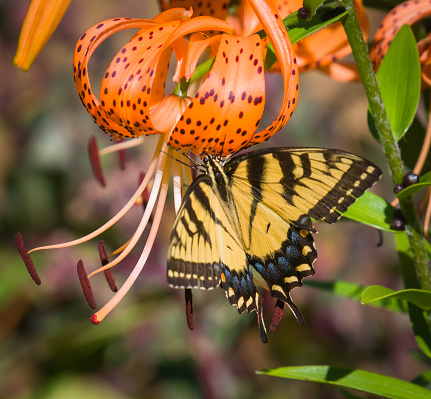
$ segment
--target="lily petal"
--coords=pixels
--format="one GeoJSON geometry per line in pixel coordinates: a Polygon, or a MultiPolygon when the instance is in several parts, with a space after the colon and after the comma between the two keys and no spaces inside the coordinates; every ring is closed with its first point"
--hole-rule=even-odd
{"type": "Polygon", "coordinates": [[[17,51],[13,60],[13,64],[24,71],[28,70],[55,30],[60,22],[68,7],[71,0],[32,0],[28,8],[20,34],[17,51]]]}
{"type": "Polygon", "coordinates": [[[189,8],[192,7],[194,11],[194,16],[203,16],[205,15],[224,20],[227,14],[229,4],[229,0],[214,0],[210,1],[192,0],[159,0],[160,5],[162,10],[166,10],[170,8],[179,7],[189,8]]]}
{"type": "Polygon", "coordinates": [[[275,51],[279,63],[284,85],[283,103],[279,114],[275,121],[268,127],[253,138],[249,145],[253,145],[268,139],[285,125],[290,118],[296,106],[299,86],[298,70],[296,58],[289,38],[285,27],[277,11],[274,6],[270,5],[263,0],[248,0],[250,4],[266,32],[271,43],[275,51]]]}
{"type": "Polygon", "coordinates": [[[249,38],[237,37],[224,34],[220,38],[220,44],[213,67],[177,124],[170,138],[170,144],[175,147],[186,147],[196,154],[209,153],[224,155],[232,153],[244,147],[253,139],[253,135],[260,121],[264,107],[265,84],[263,70],[263,58],[260,50],[261,40],[257,34],[249,38]]]}

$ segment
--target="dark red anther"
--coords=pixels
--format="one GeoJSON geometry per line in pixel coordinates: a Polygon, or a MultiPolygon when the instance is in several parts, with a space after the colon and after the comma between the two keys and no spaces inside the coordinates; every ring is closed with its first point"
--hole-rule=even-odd
{"type": "Polygon", "coordinates": [[[95,137],[93,135],[89,140],[88,145],[88,149],[89,157],[92,168],[93,173],[96,178],[103,187],[105,187],[105,180],[101,166],[100,158],[99,153],[97,142],[95,137]]]}
{"type": "Polygon", "coordinates": [[[268,341],[266,329],[262,315],[263,302],[263,298],[259,296],[259,302],[256,311],[258,320],[258,324],[259,328],[261,341],[264,343],[268,343],[268,341]]]}
{"type": "Polygon", "coordinates": [[[192,330],[194,329],[194,318],[193,314],[192,295],[192,290],[190,289],[185,289],[186,312],[186,316],[187,324],[189,329],[192,330]]]}
{"type": "MultiPolygon", "coordinates": [[[[109,262],[104,241],[100,241],[98,244],[98,249],[100,258],[102,265],[103,266],[107,265],[109,262]]],[[[104,270],[105,277],[111,291],[116,292],[117,292],[117,288],[115,280],[113,277],[110,269],[105,269],[107,270],[104,270]]]]}
{"type": "Polygon", "coordinates": [[[79,279],[83,292],[88,304],[92,309],[96,309],[97,307],[94,298],[89,280],[83,264],[82,260],[79,260],[77,264],[77,271],[79,279]]]}
{"type": "Polygon", "coordinates": [[[41,280],[36,270],[32,260],[25,246],[21,233],[17,233],[16,237],[15,235],[15,240],[17,248],[21,257],[24,262],[27,269],[31,277],[36,284],[39,285],[41,284],[41,280]]]}
{"type": "Polygon", "coordinates": [[[122,149],[118,151],[119,163],[120,163],[120,167],[123,171],[125,169],[126,157],[126,151],[123,149],[122,149]]]}
{"type": "Polygon", "coordinates": [[[284,313],[283,312],[284,304],[281,300],[277,300],[275,306],[271,324],[269,329],[271,332],[275,331],[284,313]]]}

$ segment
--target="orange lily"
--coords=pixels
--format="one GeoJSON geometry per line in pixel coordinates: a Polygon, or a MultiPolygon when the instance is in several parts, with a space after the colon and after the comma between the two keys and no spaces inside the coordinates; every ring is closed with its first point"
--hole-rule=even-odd
{"type": "MultiPolygon", "coordinates": [[[[370,56],[377,70],[382,60],[388,49],[391,42],[401,27],[406,24],[411,25],[427,16],[431,15],[431,3],[427,0],[411,0],[400,4],[393,9],[383,20],[379,28],[376,32],[370,52],[370,56]]],[[[431,87],[431,33],[426,37],[418,42],[418,49],[420,54],[420,58],[422,73],[422,83],[425,89],[431,87]]]]}
{"type": "Polygon", "coordinates": [[[16,54],[13,60],[13,64],[24,71],[28,70],[55,30],[60,22],[69,5],[72,0],[31,0],[24,21],[21,31],[16,54]]]}
{"type": "MultiPolygon", "coordinates": [[[[78,265],[78,272],[83,289],[90,305],[95,306],[89,286],[88,278],[117,264],[126,257],[137,243],[152,216],[152,225],[142,253],[133,271],[112,299],[90,319],[97,324],[114,308],[130,288],[144,267],[160,224],[169,184],[172,158],[179,159],[173,165],[174,198],[176,210],[180,207],[184,175],[189,185],[191,181],[190,168],[181,169],[186,160],[183,155],[173,151],[172,147],[188,149],[197,154],[210,153],[222,156],[266,140],[285,125],[295,108],[298,90],[298,75],[296,62],[287,33],[275,9],[262,0],[250,0],[250,4],[266,31],[280,61],[284,87],[284,98],[279,115],[274,122],[256,135],[265,102],[262,43],[258,35],[247,37],[232,36],[233,27],[225,21],[203,16],[191,19],[192,10],[170,8],[151,20],[123,18],[108,20],[94,26],[82,35],[76,46],[74,60],[74,74],[76,86],[82,102],[96,123],[115,140],[134,139],[122,142],[100,152],[106,153],[141,143],[144,135],[160,134],[159,142],[147,171],[138,189],[125,206],[109,221],[91,234],[71,242],[36,248],[31,251],[66,247],[82,243],[99,235],[120,220],[142,196],[152,180],[152,186],[143,216],[132,237],[120,248],[108,257],[102,256],[102,266],[87,276],[80,261],[78,265]],[[111,34],[129,28],[140,28],[138,32],[115,56],[104,76],[99,100],[92,91],[89,78],[88,63],[95,49],[111,34]],[[172,51],[176,56],[176,68],[173,80],[191,81],[199,59],[206,49],[215,60],[211,70],[205,75],[202,83],[198,88],[186,84],[186,91],[180,95],[163,93],[172,51]],[[225,33],[210,37],[202,32],[209,30],[225,33]],[[118,255],[111,263],[106,259],[118,255]]],[[[35,281],[37,275],[20,236],[17,236],[17,244],[21,254],[35,281]]]]}
{"type": "MultiPolygon", "coordinates": [[[[343,81],[359,80],[359,75],[355,63],[341,62],[337,61],[351,53],[351,49],[341,23],[338,22],[316,32],[292,46],[297,58],[299,72],[315,69],[319,69],[329,74],[335,79],[343,81]]],[[[213,1],[209,3],[196,0],[179,0],[171,1],[169,5],[165,0],[160,0],[162,9],[177,6],[190,7],[188,6],[198,7],[199,15],[208,15],[213,9],[219,17],[225,19],[234,26],[236,35],[248,36],[262,29],[261,23],[247,0],[241,0],[235,15],[228,14],[227,2],[223,0],[213,1]]],[[[303,6],[303,0],[271,0],[282,19],[303,6]]],[[[361,0],[354,1],[354,7],[366,40],[369,30],[369,23],[365,9],[361,0]]],[[[271,71],[279,71],[279,65],[277,62],[271,71]]]]}

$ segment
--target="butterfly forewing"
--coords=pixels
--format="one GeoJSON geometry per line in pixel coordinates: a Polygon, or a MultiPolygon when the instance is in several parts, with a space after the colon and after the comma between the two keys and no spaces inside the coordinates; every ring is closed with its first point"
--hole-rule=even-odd
{"type": "Polygon", "coordinates": [[[350,205],[379,179],[381,172],[374,164],[358,156],[341,151],[315,148],[279,148],[254,151],[229,160],[226,165],[226,172],[234,186],[236,178],[242,180],[253,186],[251,192],[260,199],[254,202],[262,202],[287,220],[297,223],[306,215],[316,220],[323,220],[329,223],[335,222],[350,205]]]}
{"type": "Polygon", "coordinates": [[[205,177],[201,175],[190,187],[185,196],[181,207],[176,218],[170,238],[170,243],[168,251],[168,283],[174,288],[196,288],[209,289],[217,287],[220,283],[220,251],[217,239],[214,235],[215,224],[207,200],[212,188],[205,177]]]}

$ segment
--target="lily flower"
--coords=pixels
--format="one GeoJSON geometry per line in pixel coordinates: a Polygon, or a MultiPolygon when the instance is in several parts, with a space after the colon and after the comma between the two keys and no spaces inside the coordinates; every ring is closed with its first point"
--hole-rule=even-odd
{"type": "MultiPolygon", "coordinates": [[[[341,61],[341,59],[351,54],[351,50],[341,22],[336,22],[310,35],[292,46],[296,56],[299,72],[318,69],[328,74],[336,80],[347,81],[359,80],[359,74],[354,62],[341,61]]],[[[193,6],[196,15],[210,15],[215,12],[218,18],[225,19],[234,27],[235,35],[248,36],[262,29],[260,20],[247,0],[241,0],[234,14],[228,14],[227,0],[217,0],[209,2],[204,2],[196,0],[177,0],[173,1],[159,0],[162,10],[180,6],[187,7],[193,6]]],[[[303,7],[303,0],[271,0],[282,19],[303,7]]],[[[366,40],[369,32],[369,21],[362,0],[354,0],[354,8],[366,40]]],[[[278,61],[270,71],[279,71],[278,61]]]]}
{"type": "Polygon", "coordinates": [[[132,237],[121,247],[107,256],[103,245],[98,248],[103,266],[86,275],[82,261],[78,262],[78,276],[90,306],[95,307],[88,278],[100,272],[108,270],[123,260],[135,246],[152,218],[150,231],[139,260],[130,275],[108,303],[90,318],[97,325],[113,309],[129,290],[145,266],[161,221],[169,184],[171,167],[173,171],[174,199],[176,211],[180,208],[184,179],[189,185],[192,181],[190,167],[183,168],[183,164],[188,164],[188,155],[173,150],[174,148],[200,155],[209,154],[227,155],[268,139],[285,125],[295,108],[298,92],[298,73],[295,57],[285,28],[276,10],[262,0],[250,0],[250,4],[266,31],[280,62],[284,86],[284,97],[279,114],[273,123],[256,134],[265,103],[264,63],[261,39],[256,35],[246,37],[234,36],[232,26],[226,21],[207,16],[192,18],[192,9],[179,8],[166,10],[151,20],[124,18],[116,18],[96,24],[81,36],[75,48],[73,71],[77,90],[83,104],[94,120],[117,143],[108,149],[98,151],[93,142],[90,146],[95,170],[99,171],[97,156],[143,143],[146,135],[159,135],[158,143],[152,159],[138,189],[123,208],[105,224],[90,234],[70,242],[40,247],[27,252],[21,236],[17,236],[17,246],[35,282],[40,282],[28,253],[45,249],[63,248],[83,243],[98,236],[116,223],[137,203],[147,203],[144,212],[132,237]],[[90,84],[88,64],[93,53],[104,40],[115,33],[130,28],[139,29],[132,39],[119,50],[104,75],[98,99],[93,92],[90,84]],[[179,83],[173,93],[165,94],[165,84],[173,51],[176,57],[176,67],[173,80],[179,83]],[[204,65],[212,64],[212,68],[204,74],[201,84],[194,82],[198,61],[207,52],[210,59],[204,65]],[[207,31],[219,31],[218,35],[208,36],[207,31]],[[173,157],[179,161],[172,164],[173,157]],[[149,194],[144,191],[151,187],[149,194]]]}
{"type": "Polygon", "coordinates": [[[69,5],[72,0],[31,0],[21,29],[17,51],[13,60],[13,64],[24,71],[28,70],[55,30],[60,22],[69,5]]]}

